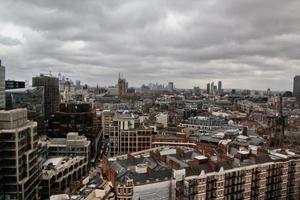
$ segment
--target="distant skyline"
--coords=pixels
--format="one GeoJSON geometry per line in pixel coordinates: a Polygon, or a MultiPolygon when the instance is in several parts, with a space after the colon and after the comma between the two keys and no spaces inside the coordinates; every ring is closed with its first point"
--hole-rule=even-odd
{"type": "Polygon", "coordinates": [[[116,85],[119,71],[128,81],[130,86],[140,87],[143,83],[156,82],[167,84],[171,80],[177,88],[192,88],[199,85],[204,90],[207,82],[222,80],[224,88],[238,88],[264,90],[268,88],[272,90],[292,91],[294,75],[300,75],[300,1],[296,0],[225,0],[204,0],[200,1],[186,0],[158,0],[148,1],[138,0],[120,1],[114,0],[106,1],[102,0],[96,1],[66,0],[62,1],[30,0],[23,1],[11,0],[0,0],[0,57],[2,64],[7,67],[6,72],[7,79],[28,80],[41,73],[47,73],[51,72],[56,75],[60,72],[71,78],[95,86],[98,82],[100,86],[116,85]]]}

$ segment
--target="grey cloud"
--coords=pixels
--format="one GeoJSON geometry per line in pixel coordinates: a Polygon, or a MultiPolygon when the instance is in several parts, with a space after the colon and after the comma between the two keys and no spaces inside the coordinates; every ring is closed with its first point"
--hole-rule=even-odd
{"type": "Polygon", "coordinates": [[[17,39],[4,36],[1,36],[0,34],[0,44],[10,46],[20,45],[23,43],[17,39]]]}
{"type": "Polygon", "coordinates": [[[165,82],[172,80],[180,87],[190,88],[198,83],[203,88],[206,81],[217,79],[224,80],[224,85],[230,87],[245,87],[263,89],[270,87],[274,89],[286,90],[292,87],[291,81],[293,76],[300,73],[299,61],[300,43],[300,3],[296,0],[268,0],[264,1],[256,0],[200,1],[186,0],[147,1],[137,0],[121,1],[117,0],[103,1],[57,0],[49,1],[45,0],[11,1],[0,0],[0,24],[9,24],[17,27],[23,38],[21,43],[18,38],[0,38],[0,45],[4,46],[4,50],[0,50],[4,64],[9,67],[7,74],[9,78],[28,79],[40,72],[62,72],[74,79],[80,79],[84,82],[94,85],[98,82],[102,85],[111,85],[115,83],[118,72],[122,72],[128,79],[130,85],[138,86],[144,82],[154,81],[165,82]],[[19,45],[17,49],[12,49],[11,45],[19,45]]]}

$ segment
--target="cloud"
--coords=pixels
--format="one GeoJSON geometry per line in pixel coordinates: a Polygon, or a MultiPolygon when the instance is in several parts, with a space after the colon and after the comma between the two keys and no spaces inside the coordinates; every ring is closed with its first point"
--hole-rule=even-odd
{"type": "Polygon", "coordinates": [[[0,0],[0,24],[3,28],[0,37],[0,54],[3,64],[7,66],[7,78],[30,80],[32,76],[51,71],[55,73],[61,72],[75,80],[79,79],[91,85],[110,85],[115,84],[118,72],[122,73],[128,79],[130,86],[139,86],[143,83],[152,81],[164,83],[174,81],[176,86],[182,88],[190,88],[196,85],[204,88],[207,81],[223,80],[225,87],[241,87],[257,89],[291,90],[293,76],[300,73],[299,61],[300,43],[300,3],[296,0],[242,0],[230,0],[226,1],[214,0],[193,1],[169,0],[162,1],[158,0],[148,1],[135,0],[123,1],[114,0],[106,1],[91,1],[70,0],[62,1],[30,0],[26,1],[14,0],[8,1],[0,0]]]}

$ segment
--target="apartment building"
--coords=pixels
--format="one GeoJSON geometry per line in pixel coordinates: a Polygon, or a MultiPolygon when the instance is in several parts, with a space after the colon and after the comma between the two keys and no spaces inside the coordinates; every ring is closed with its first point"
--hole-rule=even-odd
{"type": "Polygon", "coordinates": [[[187,177],[184,181],[184,191],[183,199],[242,199],[267,199],[265,200],[274,199],[299,199],[300,173],[300,156],[295,156],[287,157],[283,154],[277,153],[275,157],[272,151],[270,157],[266,156],[256,158],[256,164],[243,163],[244,166],[233,168],[225,170],[222,166],[218,172],[205,173],[204,171],[198,176],[193,176],[187,177]]]}
{"type": "Polygon", "coordinates": [[[262,150],[255,152],[238,152],[233,155],[227,156],[223,154],[211,155],[205,155],[188,147],[159,147],[135,153],[123,155],[108,159],[104,159],[102,163],[103,174],[112,182],[115,188],[117,199],[138,199],[145,196],[153,198],[160,196],[160,199],[193,200],[208,200],[213,199],[218,200],[267,199],[265,200],[278,199],[291,199],[298,200],[300,196],[300,155],[287,150],[262,150]]]}

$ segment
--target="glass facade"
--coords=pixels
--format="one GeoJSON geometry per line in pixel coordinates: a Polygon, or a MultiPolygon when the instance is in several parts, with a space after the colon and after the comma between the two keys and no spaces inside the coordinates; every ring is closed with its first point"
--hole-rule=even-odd
{"type": "Polygon", "coordinates": [[[42,87],[31,87],[29,88],[15,89],[7,90],[5,91],[6,99],[6,109],[9,110],[19,108],[27,108],[28,114],[28,119],[34,121],[38,122],[38,132],[40,132],[43,127],[44,115],[44,88],[42,87]]]}

